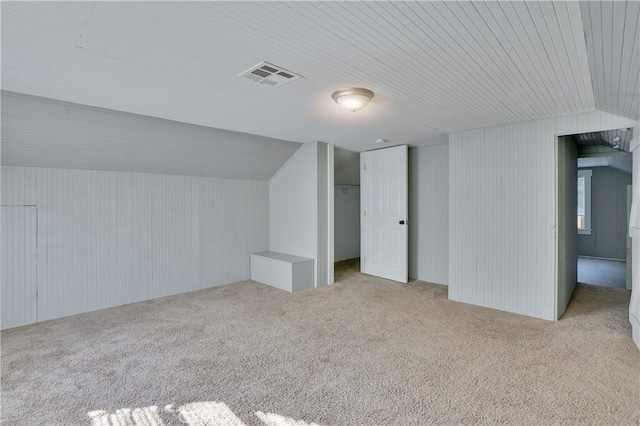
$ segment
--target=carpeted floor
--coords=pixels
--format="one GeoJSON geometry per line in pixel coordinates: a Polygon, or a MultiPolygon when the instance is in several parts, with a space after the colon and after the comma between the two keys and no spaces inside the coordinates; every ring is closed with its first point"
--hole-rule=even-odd
{"type": "Polygon", "coordinates": [[[626,288],[626,261],[598,259],[592,258],[578,257],[578,282],[586,284],[618,288],[626,288]]]}
{"type": "Polygon", "coordinates": [[[2,332],[2,423],[20,425],[235,424],[287,425],[322,424],[346,425],[398,424],[584,424],[607,425],[640,423],[640,353],[631,341],[628,313],[629,294],[626,290],[579,285],[565,316],[555,323],[448,301],[445,286],[422,283],[399,284],[359,274],[354,263],[336,272],[338,283],[323,289],[290,294],[252,281],[75,316],[2,332]]]}

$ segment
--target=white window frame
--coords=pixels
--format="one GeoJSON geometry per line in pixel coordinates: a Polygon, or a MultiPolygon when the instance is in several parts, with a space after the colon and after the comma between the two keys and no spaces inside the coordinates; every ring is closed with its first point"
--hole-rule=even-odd
{"type": "Polygon", "coordinates": [[[591,222],[591,186],[592,170],[578,170],[578,178],[585,178],[585,228],[578,228],[578,235],[591,235],[592,231],[591,222]]]}

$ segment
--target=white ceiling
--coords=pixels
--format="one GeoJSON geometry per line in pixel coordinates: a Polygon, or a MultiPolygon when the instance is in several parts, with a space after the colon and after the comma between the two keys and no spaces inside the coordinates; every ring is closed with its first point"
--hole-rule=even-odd
{"type": "Polygon", "coordinates": [[[619,144],[619,149],[622,151],[630,152],[630,144],[633,137],[633,131],[632,127],[627,129],[620,129],[596,132],[587,133],[572,135],[572,137],[577,146],[588,146],[603,145],[608,147],[612,147],[619,144]],[[619,140],[613,140],[617,138],[619,140]]]}
{"type": "Polygon", "coordinates": [[[578,167],[581,168],[604,167],[612,167],[623,171],[627,173],[632,173],[633,167],[633,160],[631,155],[626,155],[624,156],[600,157],[578,158],[578,167]]]}
{"type": "Polygon", "coordinates": [[[591,75],[595,97],[595,105],[597,109],[633,119],[640,120],[640,1],[587,1],[581,2],[581,6],[591,75]]]}
{"type": "Polygon", "coordinates": [[[389,139],[389,144],[421,145],[446,142],[446,132],[593,110],[595,106],[579,2],[205,2],[2,2],[2,89],[134,113],[299,142],[324,141],[358,151],[376,148],[375,138],[389,139]],[[275,89],[236,76],[263,59],[302,75],[302,79],[275,89]],[[341,113],[329,95],[333,90],[350,86],[368,87],[377,93],[370,106],[356,113],[341,113]]]}
{"type": "Polygon", "coordinates": [[[301,145],[297,143],[149,117],[3,91],[1,99],[2,105],[2,164],[7,165],[139,172],[203,176],[234,179],[267,180],[286,162],[301,145]]]}

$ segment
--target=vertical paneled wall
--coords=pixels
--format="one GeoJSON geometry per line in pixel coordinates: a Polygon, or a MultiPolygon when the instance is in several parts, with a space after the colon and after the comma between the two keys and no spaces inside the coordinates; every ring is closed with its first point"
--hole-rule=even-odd
{"type": "Polygon", "coordinates": [[[577,180],[578,176],[577,167],[577,146],[571,137],[558,136],[557,156],[558,176],[557,183],[557,206],[558,210],[557,219],[558,241],[557,256],[558,296],[556,317],[560,318],[565,311],[577,283],[577,228],[576,223],[577,201],[577,180]]]}
{"type": "Polygon", "coordinates": [[[38,218],[38,321],[220,285],[250,278],[249,253],[269,249],[268,182],[135,173],[16,167],[2,166],[2,205],[36,205],[38,218]]]}
{"type": "Polygon", "coordinates": [[[578,235],[578,255],[586,256],[625,260],[628,230],[627,221],[627,185],[632,185],[632,174],[612,167],[595,167],[588,169],[592,172],[591,185],[591,225],[592,231],[590,235],[578,235]]]}
{"type": "Polygon", "coordinates": [[[449,297],[453,300],[551,320],[556,319],[557,296],[555,255],[556,213],[556,171],[555,142],[556,136],[634,126],[634,121],[601,112],[593,112],[453,133],[449,137],[450,146],[449,297]]]}
{"type": "Polygon", "coordinates": [[[37,212],[35,206],[4,206],[0,208],[1,230],[1,257],[2,271],[0,287],[0,326],[4,328],[13,327],[37,322],[37,212]]]}
{"type": "Polygon", "coordinates": [[[636,345],[640,350],[640,120],[634,125],[634,135],[630,145],[630,149],[633,154],[633,198],[629,224],[629,234],[632,239],[632,289],[631,300],[629,310],[629,320],[632,326],[632,335],[636,345]]]}
{"type": "Polygon", "coordinates": [[[449,145],[440,145],[415,148],[409,149],[409,276],[414,279],[441,284],[448,284],[449,248],[449,145]]]}

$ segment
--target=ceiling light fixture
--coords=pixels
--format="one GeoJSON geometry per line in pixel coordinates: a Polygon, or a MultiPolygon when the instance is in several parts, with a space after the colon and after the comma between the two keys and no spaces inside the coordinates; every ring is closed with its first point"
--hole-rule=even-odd
{"type": "Polygon", "coordinates": [[[358,111],[366,106],[374,96],[374,93],[370,90],[362,88],[349,88],[336,91],[331,95],[335,102],[339,104],[343,108],[352,112],[358,111]]]}

